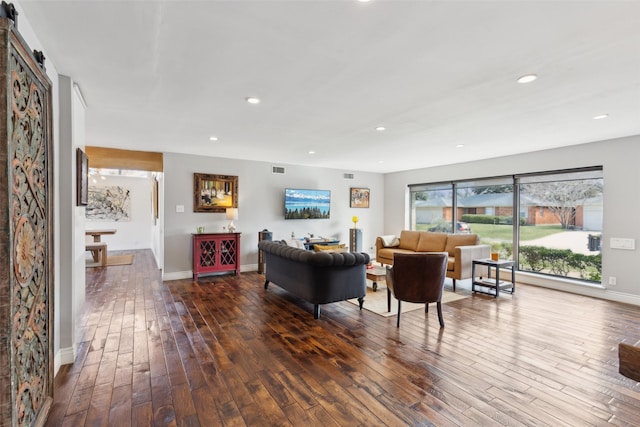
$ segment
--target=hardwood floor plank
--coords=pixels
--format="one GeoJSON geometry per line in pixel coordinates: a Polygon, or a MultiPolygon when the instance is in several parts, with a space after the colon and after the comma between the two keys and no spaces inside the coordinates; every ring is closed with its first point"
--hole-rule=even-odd
{"type": "Polygon", "coordinates": [[[113,388],[108,421],[109,426],[125,426],[130,425],[132,418],[132,391],[130,383],[117,387],[113,388]]]}
{"type": "Polygon", "coordinates": [[[132,405],[141,405],[147,402],[151,402],[152,397],[151,390],[151,378],[148,363],[133,365],[132,380],[132,405]]]}
{"type": "Polygon", "coordinates": [[[170,383],[167,376],[157,376],[151,378],[152,401],[153,405],[153,417],[154,425],[172,425],[176,423],[176,417],[173,405],[170,383]]]}
{"type": "MultiPolygon", "coordinates": [[[[150,401],[139,405],[134,406],[132,410],[132,426],[150,426],[154,425],[153,411],[152,407],[152,403],[150,401]]],[[[77,425],[82,425],[81,423],[77,425]]]]}
{"type": "MultiPolygon", "coordinates": [[[[184,420],[190,419],[191,416],[196,415],[196,411],[191,392],[191,390],[187,384],[180,384],[171,388],[171,393],[176,415],[176,420],[178,425],[185,424],[184,420]]],[[[211,408],[214,405],[210,405],[211,408]]]]}
{"type": "MultiPolygon", "coordinates": [[[[441,329],[434,314],[419,310],[403,313],[401,328],[396,328],[395,317],[384,318],[345,302],[322,305],[320,319],[313,319],[312,306],[273,284],[264,290],[264,276],[248,271],[239,275],[205,276],[196,282],[189,279],[162,282],[150,250],[135,252],[133,265],[87,269],[86,311],[80,316],[78,353],[75,364],[62,367],[56,376],[54,398],[47,425],[93,426],[98,425],[269,426],[274,425],[337,426],[493,426],[636,426],[640,417],[640,384],[618,374],[618,342],[640,342],[640,311],[638,307],[519,284],[517,293],[494,298],[478,294],[443,305],[446,327],[441,329]]],[[[461,292],[467,291],[465,281],[457,282],[461,292]]]]}
{"type": "Polygon", "coordinates": [[[92,393],[90,404],[87,410],[86,420],[85,423],[94,426],[109,426],[109,415],[111,407],[111,400],[113,388],[112,384],[108,383],[101,385],[96,385],[93,389],[93,395],[92,393]]]}

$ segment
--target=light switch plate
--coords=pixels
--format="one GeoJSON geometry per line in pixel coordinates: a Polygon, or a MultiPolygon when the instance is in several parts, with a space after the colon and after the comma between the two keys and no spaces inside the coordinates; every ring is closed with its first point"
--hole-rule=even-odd
{"type": "Polygon", "coordinates": [[[184,212],[184,205],[176,205],[176,212],[180,213],[183,212],[184,212]]]}
{"type": "Polygon", "coordinates": [[[635,239],[627,238],[611,238],[610,241],[610,248],[612,249],[635,250],[635,239]]]}

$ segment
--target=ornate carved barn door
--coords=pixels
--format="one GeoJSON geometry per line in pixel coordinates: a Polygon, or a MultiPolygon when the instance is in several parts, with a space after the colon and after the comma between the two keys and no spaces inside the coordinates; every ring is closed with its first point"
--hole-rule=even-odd
{"type": "MultiPolygon", "coordinates": [[[[40,53],[30,51],[15,28],[15,14],[12,19],[0,17],[0,426],[28,426],[44,424],[53,398],[53,182],[52,175],[51,84],[44,71],[44,59],[40,53]]],[[[13,6],[4,4],[3,15],[8,17],[6,8],[13,6]]]]}

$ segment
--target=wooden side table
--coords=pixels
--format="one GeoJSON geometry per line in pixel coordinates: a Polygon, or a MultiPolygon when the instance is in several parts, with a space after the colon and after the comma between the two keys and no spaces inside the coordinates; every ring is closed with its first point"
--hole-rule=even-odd
{"type": "Polygon", "coordinates": [[[497,298],[501,290],[513,294],[515,291],[515,262],[510,260],[477,259],[472,261],[472,292],[477,292],[489,294],[497,298]],[[481,275],[477,280],[476,277],[475,270],[477,265],[487,266],[488,270],[488,275],[485,280],[481,275]],[[511,268],[511,282],[503,281],[500,280],[500,269],[508,269],[511,268]],[[491,278],[491,268],[495,269],[495,278],[491,278]],[[475,288],[486,288],[486,291],[478,290],[475,288]],[[490,292],[492,288],[494,292],[490,292]]]}

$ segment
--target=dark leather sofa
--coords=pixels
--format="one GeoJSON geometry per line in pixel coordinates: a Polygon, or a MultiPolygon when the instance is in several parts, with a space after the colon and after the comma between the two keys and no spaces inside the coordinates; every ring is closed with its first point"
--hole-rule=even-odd
{"type": "Polygon", "coordinates": [[[258,243],[258,247],[263,253],[266,266],[265,290],[271,282],[314,305],[314,319],[321,317],[319,304],[323,304],[357,298],[361,309],[363,305],[366,292],[366,266],[371,259],[367,253],[335,252],[315,252],[288,246],[279,242],[262,240],[258,243]]]}

